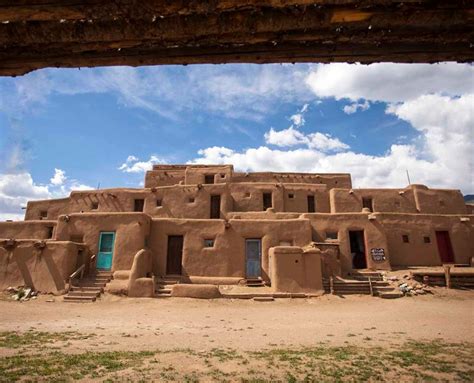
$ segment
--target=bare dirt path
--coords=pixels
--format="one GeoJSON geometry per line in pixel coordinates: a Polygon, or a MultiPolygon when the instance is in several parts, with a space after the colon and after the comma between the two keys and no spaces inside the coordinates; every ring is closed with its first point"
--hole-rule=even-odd
{"type": "Polygon", "coordinates": [[[272,302],[259,302],[243,300],[200,300],[181,298],[157,299],[135,299],[106,296],[99,302],[86,304],[64,303],[60,297],[55,297],[55,302],[45,302],[50,297],[42,296],[37,300],[21,303],[9,301],[0,301],[0,331],[26,331],[32,329],[36,331],[55,332],[74,331],[83,334],[95,334],[93,342],[72,342],[75,348],[81,350],[130,350],[169,349],[184,347],[199,350],[215,347],[228,347],[238,350],[255,350],[267,347],[308,346],[323,342],[333,345],[343,345],[348,341],[371,345],[399,344],[409,339],[442,339],[448,342],[474,342],[474,291],[448,291],[440,289],[435,296],[425,296],[388,300],[363,296],[348,296],[343,298],[329,295],[312,299],[283,299],[272,302]]]}

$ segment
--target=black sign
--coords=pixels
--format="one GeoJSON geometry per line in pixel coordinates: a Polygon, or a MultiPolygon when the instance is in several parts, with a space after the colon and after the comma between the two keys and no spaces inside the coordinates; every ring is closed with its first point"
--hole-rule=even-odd
{"type": "Polygon", "coordinates": [[[372,258],[374,262],[382,262],[386,260],[384,248],[372,248],[370,251],[372,258]]]}

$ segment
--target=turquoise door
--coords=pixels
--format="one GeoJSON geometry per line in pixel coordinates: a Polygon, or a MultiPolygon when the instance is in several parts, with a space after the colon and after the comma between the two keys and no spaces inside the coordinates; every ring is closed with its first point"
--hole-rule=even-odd
{"type": "Polygon", "coordinates": [[[256,278],[261,277],[261,239],[246,239],[246,278],[256,278]]]}
{"type": "Polygon", "coordinates": [[[99,243],[97,261],[96,268],[99,269],[110,270],[112,266],[112,262],[114,246],[115,234],[114,232],[101,232],[99,238],[99,243]]]}

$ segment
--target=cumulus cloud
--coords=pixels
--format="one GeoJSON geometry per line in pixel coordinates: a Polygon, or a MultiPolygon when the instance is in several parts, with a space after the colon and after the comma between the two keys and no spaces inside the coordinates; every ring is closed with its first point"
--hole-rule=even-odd
{"type": "Polygon", "coordinates": [[[126,173],[143,173],[149,170],[151,170],[154,164],[165,164],[166,162],[165,160],[153,155],[146,161],[141,161],[136,157],[130,154],[126,160],[118,169],[126,173]]]}
{"type": "Polygon", "coordinates": [[[474,92],[474,66],[467,64],[450,63],[428,64],[409,64],[379,63],[367,65],[340,63],[317,65],[306,79],[306,83],[318,97],[333,97],[338,100],[346,98],[353,101],[358,101],[362,99],[371,101],[394,102],[401,102],[414,99],[427,94],[438,93],[453,96],[474,92]]]}
{"type": "Polygon", "coordinates": [[[21,208],[25,206],[29,200],[39,200],[53,198],[61,198],[69,195],[72,190],[89,190],[93,188],[76,180],[67,178],[64,171],[60,169],[55,169],[55,173],[51,179],[49,184],[40,184],[34,181],[30,173],[25,171],[17,173],[0,173],[0,220],[19,220],[23,219],[24,213],[21,208]]]}
{"type": "Polygon", "coordinates": [[[349,114],[353,114],[357,112],[358,110],[365,111],[369,109],[370,107],[370,105],[368,101],[366,99],[365,101],[361,103],[355,102],[348,105],[345,105],[343,108],[344,113],[349,114]]]}
{"type": "Polygon", "coordinates": [[[65,175],[65,171],[61,170],[62,169],[55,168],[54,170],[55,172],[53,176],[50,180],[51,184],[56,186],[60,186],[61,185],[65,182],[67,178],[65,175]]]}

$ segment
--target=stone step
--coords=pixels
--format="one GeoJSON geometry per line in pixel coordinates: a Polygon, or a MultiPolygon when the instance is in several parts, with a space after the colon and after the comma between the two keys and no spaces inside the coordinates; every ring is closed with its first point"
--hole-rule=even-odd
{"type": "Polygon", "coordinates": [[[96,287],[101,288],[105,287],[106,283],[102,282],[88,281],[84,280],[80,280],[76,285],[76,286],[83,287],[96,287]]]}
{"type": "Polygon", "coordinates": [[[64,296],[63,300],[67,302],[92,302],[96,301],[96,297],[80,296],[74,296],[72,297],[67,295],[65,296],[64,296]]]}
{"type": "Polygon", "coordinates": [[[164,288],[160,288],[155,291],[159,294],[170,294],[172,290],[170,289],[165,288],[163,289],[164,288]]]}
{"type": "Polygon", "coordinates": [[[374,291],[381,292],[387,292],[394,291],[394,288],[391,286],[375,286],[373,287],[374,291]]]}

